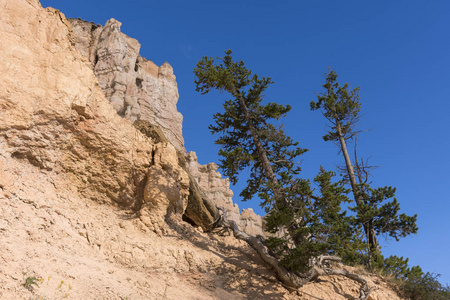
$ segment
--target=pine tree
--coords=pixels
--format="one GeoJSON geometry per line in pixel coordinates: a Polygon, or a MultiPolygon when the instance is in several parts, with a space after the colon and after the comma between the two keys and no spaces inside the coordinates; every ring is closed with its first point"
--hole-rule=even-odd
{"type": "Polygon", "coordinates": [[[195,82],[197,86],[196,90],[204,94],[208,93],[211,89],[228,92],[233,98],[223,104],[224,112],[214,114],[215,124],[209,127],[213,134],[220,134],[215,143],[221,146],[219,153],[222,157],[219,164],[223,171],[233,184],[237,182],[239,172],[249,167],[251,172],[247,185],[241,194],[244,200],[249,200],[256,194],[265,200],[263,205],[268,205],[276,200],[283,202],[282,187],[279,182],[280,178],[292,176],[299,173],[300,169],[295,163],[295,159],[306,151],[284,133],[282,126],[277,126],[272,123],[285,116],[290,111],[291,107],[273,103],[262,104],[262,95],[272,82],[271,78],[260,78],[247,69],[242,61],[234,62],[229,49],[224,57],[218,58],[223,62],[216,64],[213,58],[204,57],[197,65],[194,72],[197,78],[195,82]]]}
{"type": "MultiPolygon", "coordinates": [[[[395,188],[389,186],[372,189],[367,182],[367,176],[368,168],[362,163],[358,162],[356,156],[353,164],[347,149],[347,140],[356,139],[357,131],[356,126],[360,116],[361,105],[359,95],[359,87],[351,90],[346,82],[343,86],[338,85],[336,72],[330,71],[326,76],[326,83],[323,85],[325,92],[318,95],[316,102],[312,101],[310,105],[312,110],[321,110],[328,122],[330,129],[323,139],[327,141],[334,141],[338,146],[340,151],[344,157],[346,168],[346,176],[349,180],[356,205],[352,210],[356,213],[356,221],[363,226],[368,247],[368,253],[369,257],[368,264],[372,265],[372,256],[376,257],[380,255],[379,246],[377,236],[385,234],[397,240],[412,233],[417,233],[418,229],[416,223],[417,215],[411,216],[399,213],[400,208],[395,196],[395,188]]],[[[383,264],[382,257],[377,263],[383,264]]]]}
{"type": "Polygon", "coordinates": [[[308,268],[308,259],[322,255],[337,256],[342,258],[344,262],[353,262],[359,251],[363,250],[364,245],[358,237],[357,228],[353,227],[354,217],[348,216],[342,205],[350,201],[347,196],[348,192],[342,180],[333,183],[335,174],[321,167],[319,174],[315,177],[314,182],[316,189],[312,189],[309,182],[301,179],[297,179],[290,182],[288,190],[285,194],[288,199],[289,206],[284,210],[271,210],[265,217],[267,231],[278,236],[267,238],[266,243],[269,247],[280,260],[282,264],[291,270],[305,272],[308,268]],[[292,224],[296,224],[294,231],[288,231],[287,234],[281,235],[276,231],[280,228],[288,228],[292,224]]]}

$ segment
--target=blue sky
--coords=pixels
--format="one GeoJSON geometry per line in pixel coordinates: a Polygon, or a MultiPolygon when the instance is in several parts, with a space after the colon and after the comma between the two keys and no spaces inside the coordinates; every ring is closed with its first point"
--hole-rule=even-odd
{"type": "MultiPolygon", "coordinates": [[[[450,283],[450,260],[443,256],[450,247],[450,174],[450,132],[450,103],[448,93],[450,82],[450,1],[418,1],[412,0],[384,1],[285,1],[248,0],[208,1],[105,1],[94,0],[66,1],[46,0],[41,2],[44,7],[51,6],[61,10],[68,17],[80,18],[104,25],[110,17],[123,22],[122,31],[142,43],[141,55],[160,65],[166,60],[173,66],[179,88],[178,110],[184,115],[183,130],[187,150],[196,151],[201,164],[218,160],[217,147],[208,129],[214,113],[221,110],[227,95],[215,93],[203,96],[195,92],[193,69],[202,56],[222,56],[224,50],[232,48],[235,58],[244,60],[249,68],[261,76],[271,77],[275,82],[265,94],[269,101],[292,105],[293,109],[283,121],[287,133],[311,151],[304,155],[302,165],[304,178],[312,178],[322,165],[331,170],[343,162],[335,146],[322,140],[326,130],[325,121],[321,113],[309,111],[309,103],[321,89],[328,66],[337,71],[341,83],[348,82],[354,87],[361,86],[362,110],[365,114],[361,121],[361,129],[375,129],[359,137],[359,155],[371,158],[371,163],[380,166],[373,174],[374,186],[397,186],[397,198],[404,213],[418,215],[419,233],[396,242],[391,240],[383,241],[383,254],[409,257],[411,265],[419,265],[426,271],[442,274],[441,282],[450,283]]],[[[243,203],[239,201],[239,192],[243,185],[239,184],[233,188],[235,195],[234,200],[242,208],[252,207],[261,214],[257,200],[243,203]]]]}

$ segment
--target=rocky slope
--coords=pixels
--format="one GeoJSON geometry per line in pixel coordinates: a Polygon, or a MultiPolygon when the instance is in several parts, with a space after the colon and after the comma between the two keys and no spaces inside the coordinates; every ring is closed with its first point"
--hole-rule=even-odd
{"type": "MultiPolygon", "coordinates": [[[[209,195],[230,204],[231,196],[226,183],[217,173],[215,166],[199,166],[191,153],[188,169],[178,154],[184,149],[181,134],[181,116],[173,111],[177,96],[175,79],[168,65],[156,67],[138,56],[138,42],[120,34],[118,22],[112,20],[103,27],[84,29],[52,8],[43,9],[37,0],[0,0],[0,74],[0,149],[0,299],[316,299],[344,299],[358,292],[358,286],[353,282],[338,277],[305,286],[299,294],[290,293],[282,287],[251,248],[226,234],[203,233],[181,219],[188,205],[190,179],[188,171],[196,168],[198,184],[209,188],[209,195]],[[160,126],[171,142],[166,142],[144,135],[131,124],[131,120],[146,116],[160,126]],[[27,279],[37,279],[27,290],[23,285],[27,279]],[[80,30],[86,33],[85,43],[80,42],[80,30]],[[106,41],[118,42],[117,47],[105,46],[106,41]],[[163,108],[171,107],[172,115],[164,115],[163,108]]],[[[372,294],[371,299],[398,299],[378,278],[370,277],[369,285],[378,284],[380,288],[372,294]]]]}

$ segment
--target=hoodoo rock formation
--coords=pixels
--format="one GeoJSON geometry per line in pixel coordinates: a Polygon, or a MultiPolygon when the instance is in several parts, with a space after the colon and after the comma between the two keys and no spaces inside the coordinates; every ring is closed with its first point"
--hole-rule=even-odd
{"type": "MultiPolygon", "coordinates": [[[[181,126],[182,118],[176,109],[178,93],[173,69],[166,63],[159,67],[139,56],[139,42],[120,33],[120,22],[111,19],[104,27],[78,20],[67,20],[61,12],[51,8],[43,9],[38,0],[0,0],[0,163],[0,299],[310,299],[321,298],[342,300],[357,294],[359,284],[338,276],[302,287],[298,294],[287,291],[252,248],[231,236],[202,231],[181,219],[190,208],[188,202],[194,198],[206,207],[213,201],[225,209],[241,228],[253,234],[261,233],[261,219],[249,210],[241,213],[231,200],[232,196],[228,181],[219,175],[216,164],[199,165],[194,153],[185,156],[181,126]],[[157,126],[156,134],[145,134],[131,123],[145,120],[157,126]]],[[[372,300],[399,299],[379,278],[367,275],[368,284],[380,287],[370,295],[372,300]]]]}
{"type": "Polygon", "coordinates": [[[240,229],[252,235],[263,235],[262,224],[262,220],[260,216],[255,214],[252,209],[244,209],[241,214],[239,211],[238,205],[232,203],[233,192],[230,188],[230,184],[229,179],[224,179],[218,171],[218,166],[214,163],[210,163],[206,165],[200,165],[195,152],[192,151],[187,154],[187,165],[189,173],[194,177],[199,186],[212,201],[219,207],[226,209],[227,215],[230,220],[234,220],[238,225],[240,229]]]}
{"type": "Polygon", "coordinates": [[[105,95],[119,115],[133,122],[138,119],[142,119],[159,126],[170,142],[180,151],[184,151],[184,140],[182,134],[182,116],[177,110],[176,106],[179,96],[176,82],[172,67],[166,62],[159,67],[151,61],[146,59],[139,55],[141,45],[138,41],[120,32],[121,23],[114,19],[109,20],[104,27],[88,22],[76,19],[67,19],[72,25],[72,34],[75,45],[82,55],[89,60],[100,85],[105,95]]]}

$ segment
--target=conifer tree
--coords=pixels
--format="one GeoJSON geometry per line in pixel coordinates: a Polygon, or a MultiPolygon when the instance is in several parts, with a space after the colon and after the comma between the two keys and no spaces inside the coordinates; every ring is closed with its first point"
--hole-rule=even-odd
{"type": "Polygon", "coordinates": [[[368,247],[369,261],[369,267],[372,262],[371,255],[379,256],[379,244],[376,236],[385,234],[397,240],[412,233],[417,233],[418,229],[416,225],[417,215],[409,216],[399,213],[400,208],[395,196],[395,188],[389,186],[372,189],[367,182],[367,176],[361,175],[368,172],[367,167],[357,161],[356,156],[353,164],[347,149],[347,141],[356,138],[357,133],[356,126],[360,116],[361,105],[359,95],[359,87],[351,90],[346,82],[343,86],[338,85],[336,72],[330,71],[326,76],[326,82],[323,86],[325,91],[317,96],[317,101],[310,104],[312,110],[321,110],[331,130],[322,138],[326,141],[332,141],[336,143],[345,160],[346,174],[350,183],[356,205],[353,209],[356,213],[356,221],[363,226],[368,247]]]}
{"type": "Polygon", "coordinates": [[[267,239],[266,243],[276,256],[280,259],[282,264],[291,270],[305,272],[308,268],[308,260],[321,255],[340,256],[344,262],[349,261],[353,262],[359,251],[363,250],[364,245],[358,237],[357,229],[353,226],[354,218],[348,215],[342,208],[342,204],[351,201],[347,198],[348,190],[342,180],[333,182],[334,174],[321,167],[319,174],[314,179],[315,189],[311,187],[309,181],[298,179],[291,180],[285,192],[285,196],[288,200],[289,205],[279,210],[270,210],[265,217],[267,231],[277,235],[267,239]],[[284,235],[278,232],[278,228],[289,228],[292,224],[296,224],[294,232],[288,231],[284,235]]]}
{"type": "Polygon", "coordinates": [[[215,143],[221,146],[219,153],[222,157],[219,164],[223,171],[234,185],[237,181],[239,172],[249,167],[251,174],[246,187],[241,194],[244,200],[250,200],[256,193],[265,200],[264,205],[271,203],[277,199],[284,202],[279,179],[297,174],[300,170],[295,163],[295,159],[308,150],[301,148],[288,136],[284,132],[281,126],[275,126],[272,121],[281,119],[290,111],[291,107],[273,103],[262,104],[262,95],[272,82],[271,77],[260,78],[247,69],[242,61],[234,62],[229,49],[218,65],[213,58],[204,57],[198,64],[194,71],[197,78],[195,82],[197,86],[196,90],[204,94],[208,93],[211,89],[228,92],[233,98],[223,104],[224,112],[214,114],[215,124],[209,127],[212,133],[220,135],[215,143]]]}
{"type": "Polygon", "coordinates": [[[234,61],[229,50],[217,61],[207,56],[199,61],[195,70],[197,90],[205,95],[213,89],[229,93],[232,98],[223,104],[224,112],[214,114],[215,124],[209,127],[212,133],[220,135],[215,142],[221,146],[219,153],[222,157],[219,164],[232,183],[236,183],[241,170],[249,168],[251,174],[241,195],[245,201],[257,195],[268,213],[267,218],[268,230],[274,233],[281,229],[286,233],[278,238],[269,239],[265,244],[273,251],[269,253],[261,241],[239,230],[236,222],[226,220],[226,212],[223,210],[224,224],[233,230],[235,236],[244,240],[256,250],[261,256],[276,272],[278,276],[287,286],[296,288],[322,275],[343,275],[361,283],[360,299],[366,299],[370,293],[366,281],[357,275],[341,270],[336,270],[325,267],[324,262],[341,259],[326,254],[334,254],[354,236],[349,225],[348,218],[341,210],[341,204],[346,198],[342,183],[331,183],[332,173],[322,170],[316,178],[320,193],[319,197],[314,195],[309,181],[298,178],[300,169],[296,161],[297,157],[307,151],[285,134],[281,126],[276,126],[274,122],[285,116],[292,107],[273,103],[263,104],[263,93],[273,81],[269,78],[261,78],[247,69],[242,61],[234,61]]]}

